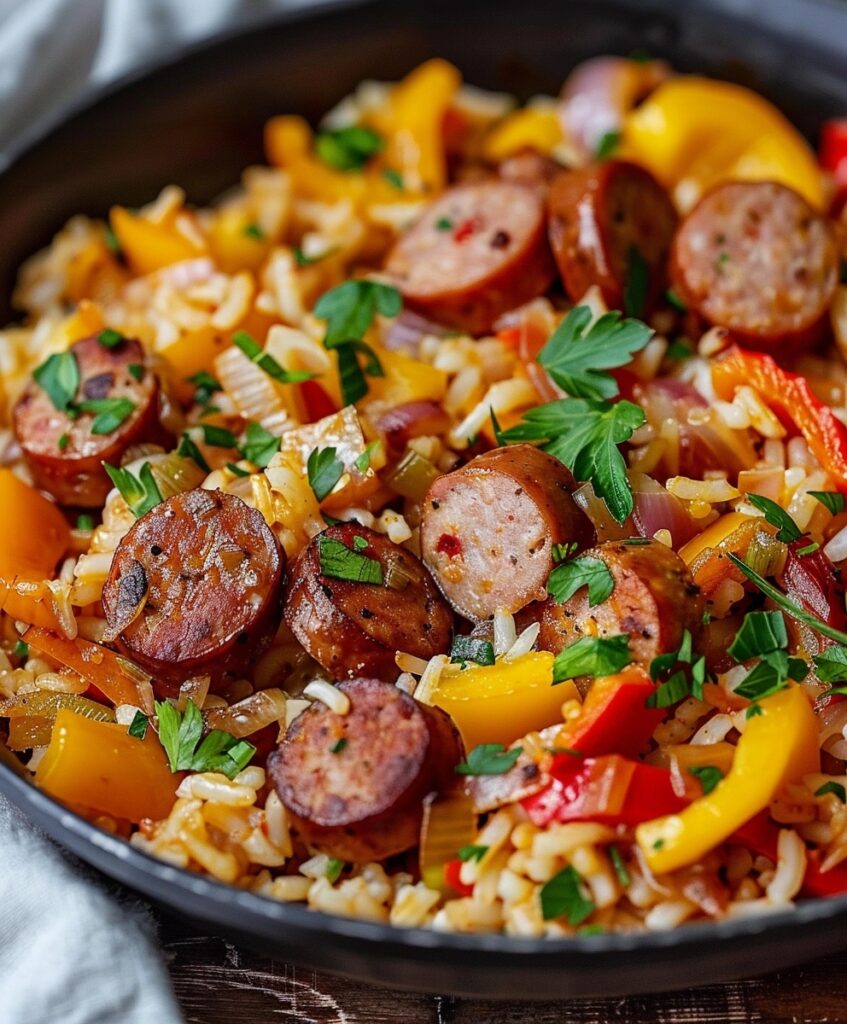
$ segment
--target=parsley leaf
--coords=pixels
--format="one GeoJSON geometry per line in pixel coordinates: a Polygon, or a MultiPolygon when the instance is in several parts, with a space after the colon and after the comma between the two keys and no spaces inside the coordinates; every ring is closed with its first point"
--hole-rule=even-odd
{"type": "Polygon", "coordinates": [[[257,423],[249,422],[245,431],[245,440],[240,450],[245,458],[260,468],[266,467],[279,449],[281,440],[257,423]]]}
{"type": "Polygon", "coordinates": [[[469,776],[498,775],[506,773],[513,768],[522,751],[522,747],[514,747],[507,749],[500,743],[489,743],[476,746],[468,755],[467,761],[456,766],[455,771],[459,774],[469,776]]]}
{"type": "Polygon", "coordinates": [[[133,737],[143,740],[147,732],[149,721],[148,717],[142,711],[137,710],[128,728],[128,734],[133,737]]]}
{"type": "Polygon", "coordinates": [[[586,894],[582,877],[573,865],[568,865],[547,882],[540,891],[540,897],[543,920],[549,920],[564,916],[570,925],[577,926],[594,912],[596,905],[586,894]]]}
{"type": "Polygon", "coordinates": [[[616,845],[610,845],[607,850],[611,860],[617,877],[620,884],[624,889],[628,888],[631,883],[631,877],[624,863],[619,850],[616,845]]]}
{"type": "Polygon", "coordinates": [[[802,659],[789,657],[787,653],[788,637],[782,613],[778,611],[755,611],[747,614],[734,640],[726,651],[740,663],[759,656],[759,662],[734,690],[736,694],[754,702],[782,690],[790,679],[797,681],[803,679],[808,672],[807,663],[802,659]]]}
{"type": "Polygon", "coordinates": [[[76,407],[80,412],[94,413],[95,416],[91,424],[91,433],[97,435],[104,435],[109,434],[116,430],[136,409],[136,403],[127,398],[105,398],[88,400],[79,403],[76,407]]]}
{"type": "Polygon", "coordinates": [[[211,468],[205,458],[196,444],[186,431],[181,438],[177,450],[177,454],[193,460],[201,470],[207,473],[211,472],[211,468]]]}
{"type": "Polygon", "coordinates": [[[562,650],[555,658],[553,672],[553,685],[580,676],[606,676],[615,674],[632,662],[628,634],[621,634],[609,637],[597,637],[585,636],[562,650]]]}
{"type": "Polygon", "coordinates": [[[243,229],[242,234],[246,237],[256,241],[261,241],[265,239],[265,234],[261,227],[256,222],[252,222],[245,225],[243,229]]]}
{"type": "Polygon", "coordinates": [[[838,492],[816,491],[809,491],[808,493],[822,504],[834,515],[841,513],[845,508],[845,496],[838,492]]]}
{"type": "Polygon", "coordinates": [[[823,796],[831,793],[837,797],[842,804],[847,804],[847,791],[843,785],[832,780],[830,780],[819,787],[814,793],[815,796],[823,796]]]}
{"type": "Polygon", "coordinates": [[[701,766],[693,766],[688,768],[688,772],[700,782],[704,796],[712,792],[718,784],[724,778],[724,774],[718,766],[706,765],[701,766]]]}
{"type": "Polygon", "coordinates": [[[222,390],[221,384],[210,374],[206,371],[198,371],[200,372],[186,378],[188,382],[194,384],[195,388],[195,393],[194,398],[197,403],[203,406],[208,405],[213,395],[222,390]]]}
{"type": "Polygon", "coordinates": [[[547,583],[548,594],[558,603],[563,603],[568,600],[583,586],[587,587],[589,608],[605,602],[611,595],[614,589],[614,579],[606,563],[601,559],[589,556],[584,556],[558,565],[550,573],[547,583]]]}
{"type": "Polygon", "coordinates": [[[691,689],[686,673],[682,670],[677,670],[650,695],[645,702],[646,706],[650,708],[667,708],[677,703],[690,695],[691,689]]]}
{"type": "Polygon", "coordinates": [[[321,534],[318,538],[318,552],[320,571],[324,576],[353,582],[380,585],[385,581],[381,562],[349,548],[339,540],[321,534]]]}
{"type": "Polygon", "coordinates": [[[621,141],[621,132],[612,130],[604,133],[597,144],[595,150],[595,158],[598,160],[603,160],[612,156],[619,146],[621,141]]]}
{"type": "Polygon", "coordinates": [[[342,752],[348,746],[349,742],[348,737],[340,737],[332,746],[330,749],[331,754],[336,755],[342,752]]]}
{"type": "Polygon", "coordinates": [[[359,456],[355,459],[353,464],[358,471],[363,474],[366,473],[370,466],[372,458],[380,442],[377,440],[368,444],[359,456]]]}
{"type": "Polygon", "coordinates": [[[819,654],[813,657],[817,675],[821,682],[831,684],[847,682],[847,647],[841,646],[831,646],[819,654]]]}
{"type": "Polygon", "coordinates": [[[345,866],[345,862],[339,858],[330,857],[327,862],[325,872],[325,876],[331,884],[334,884],[340,876],[345,866]]]}
{"type": "Polygon", "coordinates": [[[135,381],[139,382],[143,380],[145,369],[143,364],[137,363],[133,363],[126,366],[129,373],[135,381]]]}
{"type": "Polygon", "coordinates": [[[404,190],[404,181],[402,175],[396,170],[392,168],[385,168],[382,173],[385,180],[394,188],[398,190],[404,190]]]}
{"type": "Polygon", "coordinates": [[[727,653],[738,662],[743,662],[766,653],[786,648],[788,643],[788,637],[782,612],[778,611],[756,611],[747,613],[733,641],[727,649],[727,653]]]}
{"type": "Polygon", "coordinates": [[[356,124],[345,128],[320,132],[315,138],[315,150],[318,157],[327,165],[337,170],[345,171],[362,169],[370,159],[384,148],[385,143],[383,137],[370,129],[356,124]]]}
{"type": "Polygon", "coordinates": [[[647,263],[639,249],[632,244],[629,249],[628,272],[623,295],[624,309],[627,316],[634,317],[639,317],[643,315],[646,304],[650,281],[650,271],[647,263]]]}
{"type": "Polygon", "coordinates": [[[784,543],[789,543],[800,538],[802,534],[791,516],[774,501],[764,496],[751,493],[747,495],[748,501],[758,510],[763,513],[765,520],[770,524],[778,528],[776,539],[784,543]]]}
{"type": "Polygon", "coordinates": [[[33,371],[33,377],[39,385],[47,394],[55,408],[60,411],[67,411],[72,402],[80,383],[80,373],[77,358],[73,352],[67,351],[52,355],[33,371]]]}
{"type": "Polygon", "coordinates": [[[642,322],[632,319],[621,320],[621,314],[615,310],[604,315],[591,324],[593,313],[588,306],[578,306],[571,310],[538,354],[537,360],[547,371],[552,378],[569,396],[598,400],[614,398],[619,392],[617,381],[606,370],[622,366],[630,362],[633,354],[643,349],[653,335],[653,330],[642,322]]]}
{"type": "Polygon", "coordinates": [[[212,424],[204,423],[200,423],[199,427],[203,434],[203,439],[205,444],[212,447],[218,447],[228,449],[235,449],[239,446],[236,436],[229,430],[212,424]]]}
{"type": "Polygon", "coordinates": [[[112,466],[107,463],[103,463],[104,468],[115,486],[136,518],[138,519],[164,500],[155,479],[149,462],[145,462],[141,467],[137,478],[126,468],[112,466]]]}
{"type": "Polygon", "coordinates": [[[459,860],[463,862],[472,861],[480,861],[485,855],[489,848],[487,845],[466,845],[459,850],[457,854],[459,860]]]}
{"type": "Polygon", "coordinates": [[[450,651],[450,661],[456,663],[473,662],[479,665],[495,665],[495,658],[493,645],[488,641],[467,636],[456,636],[453,640],[450,651]]]}
{"type": "Polygon", "coordinates": [[[155,702],[158,724],[159,739],[166,753],[172,771],[214,772],[220,773],[231,779],[245,768],[256,752],[256,748],[245,740],[241,740],[222,730],[212,730],[203,739],[203,720],[200,711],[190,697],[182,714],[170,702],[155,702]]]}
{"type": "Polygon", "coordinates": [[[118,331],[110,328],[106,328],[99,333],[97,337],[100,344],[107,349],[115,348],[125,340],[123,335],[118,331]]]}
{"type": "Polygon", "coordinates": [[[315,448],[308,457],[307,464],[308,481],[318,502],[323,501],[336,485],[344,472],[344,463],[337,456],[337,450],[334,446],[321,449],[315,448]]]}
{"type": "Polygon", "coordinates": [[[617,446],[630,438],[634,430],[645,422],[645,414],[641,408],[623,399],[612,405],[574,398],[554,401],[528,411],[520,424],[502,433],[502,438],[505,443],[542,442],[543,449],[567,466],[579,482],[590,481],[597,496],[601,498],[617,522],[623,524],[633,511],[633,500],[624,459],[617,446]]]}
{"type": "Polygon", "coordinates": [[[245,331],[241,330],[232,335],[232,341],[246,356],[269,376],[281,383],[292,384],[314,379],[315,374],[306,371],[286,370],[257,342],[245,331]]]}
{"type": "Polygon", "coordinates": [[[665,293],[665,297],[667,301],[676,311],[685,314],[687,311],[687,306],[677,292],[672,288],[668,288],[665,293]]]}

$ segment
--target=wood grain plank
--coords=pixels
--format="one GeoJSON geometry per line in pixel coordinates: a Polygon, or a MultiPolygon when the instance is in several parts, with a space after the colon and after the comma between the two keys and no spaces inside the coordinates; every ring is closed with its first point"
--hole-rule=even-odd
{"type": "Polygon", "coordinates": [[[803,967],[743,982],[651,996],[530,1004],[522,1001],[491,1003],[385,990],[278,962],[243,949],[222,938],[194,935],[177,923],[158,914],[161,938],[177,997],[189,1024],[332,1024],[836,1024],[847,1021],[847,951],[803,967]]]}

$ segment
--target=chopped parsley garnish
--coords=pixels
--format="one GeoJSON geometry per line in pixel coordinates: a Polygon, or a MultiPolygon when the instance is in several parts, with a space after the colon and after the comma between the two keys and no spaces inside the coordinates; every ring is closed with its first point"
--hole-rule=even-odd
{"type": "Polygon", "coordinates": [[[85,513],[77,515],[76,526],[77,530],[85,532],[92,531],[94,528],[94,520],[92,515],[85,513]]]}
{"type": "Polygon", "coordinates": [[[340,754],[348,746],[349,742],[348,737],[341,737],[334,743],[330,749],[330,753],[335,754],[333,755],[340,754]]]}
{"type": "Polygon", "coordinates": [[[137,710],[128,728],[128,734],[138,739],[143,740],[146,736],[149,723],[149,718],[142,711],[137,710]]]}
{"type": "Polygon", "coordinates": [[[194,400],[202,406],[207,406],[211,400],[213,394],[222,390],[221,384],[210,374],[206,371],[199,371],[199,372],[187,378],[188,382],[194,384],[195,388],[194,400]]]}
{"type": "Polygon", "coordinates": [[[243,230],[243,234],[244,236],[256,241],[261,241],[265,239],[265,233],[257,223],[248,223],[243,230]]]}
{"type": "Polygon", "coordinates": [[[321,502],[330,494],[344,473],[344,463],[337,456],[337,450],[334,446],[321,449],[315,448],[310,454],[307,461],[308,480],[317,501],[321,502]]]}
{"type": "Polygon", "coordinates": [[[766,653],[786,648],[788,643],[788,637],[783,615],[780,611],[756,611],[747,613],[734,639],[727,649],[727,653],[738,662],[743,662],[766,653]]]}
{"type": "Polygon", "coordinates": [[[286,370],[245,331],[241,330],[232,335],[232,341],[248,358],[273,379],[286,384],[297,383],[313,379],[315,374],[306,371],[286,370]]]}
{"type": "Polygon", "coordinates": [[[315,138],[315,150],[318,157],[327,165],[337,170],[346,171],[362,169],[372,157],[379,153],[385,147],[384,139],[377,132],[362,126],[354,125],[345,128],[320,132],[315,138]]]}
{"type": "Polygon", "coordinates": [[[361,473],[366,473],[370,466],[373,455],[379,445],[379,441],[374,441],[369,443],[359,456],[355,459],[353,465],[361,473]]]}
{"type": "Polygon", "coordinates": [[[777,527],[776,539],[784,543],[789,543],[800,538],[802,534],[791,516],[775,502],[769,498],[761,495],[751,493],[747,495],[748,502],[762,513],[766,521],[771,525],[777,527]]]}
{"type": "Polygon", "coordinates": [[[314,256],[308,256],[299,246],[295,246],[293,250],[294,259],[298,267],[304,268],[315,264],[325,259],[331,255],[336,251],[337,247],[330,248],[318,255],[314,256]]]}
{"type": "Polygon", "coordinates": [[[558,603],[564,603],[583,587],[587,588],[589,608],[605,602],[614,591],[614,579],[606,563],[601,559],[590,556],[584,556],[557,565],[550,573],[547,583],[548,594],[558,603]]]}
{"type": "Polygon", "coordinates": [[[479,745],[472,749],[468,755],[467,761],[456,766],[455,770],[457,774],[468,776],[479,776],[504,774],[513,768],[522,752],[522,747],[514,747],[507,749],[500,743],[489,743],[479,745]]]}
{"type": "Polygon", "coordinates": [[[188,433],[184,433],[181,438],[177,450],[177,454],[184,457],[192,459],[200,469],[207,473],[211,472],[211,468],[200,450],[188,433]]]}
{"type": "Polygon", "coordinates": [[[385,180],[394,188],[398,190],[403,190],[405,186],[402,175],[396,170],[392,168],[385,168],[382,173],[385,180]]]}
{"type": "Polygon", "coordinates": [[[668,676],[647,699],[646,706],[662,708],[668,707],[689,696],[702,700],[703,692],[703,685],[707,677],[705,656],[695,656],[691,632],[685,628],[678,650],[653,657],[649,668],[651,679],[657,682],[664,675],[668,676]]]}
{"type": "Polygon", "coordinates": [[[13,655],[21,659],[27,658],[29,653],[29,645],[22,640],[18,640],[13,650],[13,655]]]}
{"type": "Polygon", "coordinates": [[[323,344],[326,348],[336,352],[342,397],[345,404],[353,404],[367,394],[368,388],[365,376],[382,377],[384,373],[380,362],[372,348],[362,340],[370,327],[377,312],[387,317],[396,317],[402,309],[403,304],[400,292],[392,286],[365,280],[347,281],[323,294],[314,307],[314,314],[328,322],[323,344]],[[365,357],[364,368],[359,363],[359,353],[365,357]]]}
{"type": "Polygon", "coordinates": [[[599,401],[615,397],[620,391],[615,377],[605,371],[627,365],[635,353],[643,349],[654,333],[650,327],[636,319],[621,319],[621,313],[614,311],[604,314],[592,324],[593,313],[588,306],[578,306],[570,311],[538,354],[537,361],[569,396],[599,401]]]}
{"type": "Polygon", "coordinates": [[[353,537],[353,545],[355,550],[365,550],[368,546],[368,541],[363,537],[358,535],[353,537]]]}
{"type": "Polygon", "coordinates": [[[463,862],[473,861],[478,862],[485,856],[489,848],[487,845],[475,845],[471,844],[463,847],[457,853],[458,859],[463,862]]]}
{"type": "Polygon", "coordinates": [[[112,254],[119,258],[123,258],[123,253],[116,234],[110,225],[106,224],[104,227],[105,244],[112,254]]]}
{"type": "Polygon", "coordinates": [[[502,438],[505,443],[541,442],[543,449],[567,466],[578,480],[591,482],[596,495],[602,499],[617,522],[623,524],[633,511],[633,500],[625,461],[617,446],[630,439],[633,432],[645,422],[645,412],[638,406],[625,400],[610,404],[575,398],[554,401],[528,411],[520,424],[502,433],[502,438]]]}
{"type": "Polygon", "coordinates": [[[758,656],[759,661],[740,684],[734,688],[734,692],[753,703],[786,688],[789,679],[800,681],[808,674],[808,664],[802,659],[789,657],[787,652],[788,638],[782,613],[777,611],[755,611],[747,614],[733,642],[726,651],[740,663],[758,656]]]}
{"type": "Polygon", "coordinates": [[[172,771],[219,772],[231,780],[249,764],[257,750],[249,741],[241,740],[222,730],[212,730],[203,738],[203,718],[193,700],[189,698],[185,711],[182,715],[174,705],[166,701],[155,703],[158,722],[159,739],[168,757],[169,764],[172,771]]]}
{"type": "Polygon", "coordinates": [[[436,220],[435,225],[436,230],[443,232],[450,231],[454,228],[454,223],[449,217],[441,217],[436,220]]]}
{"type": "Polygon", "coordinates": [[[665,293],[665,297],[668,303],[677,311],[681,313],[687,313],[687,306],[678,294],[673,288],[668,288],[665,293]]]}
{"type": "Polygon", "coordinates": [[[747,710],[745,714],[745,718],[749,719],[763,715],[763,710],[760,704],[754,702],[747,710]]]}
{"type": "Polygon", "coordinates": [[[730,552],[726,557],[764,594],[768,597],[789,616],[802,623],[842,645],[847,645],[847,634],[831,626],[814,615],[801,608],[776,587],[763,578],[738,556],[730,552]]]}
{"type": "Polygon", "coordinates": [[[819,550],[820,546],[817,542],[810,542],[802,547],[795,549],[795,554],[799,557],[810,555],[819,550]]]}
{"type": "Polygon", "coordinates": [[[847,682],[847,647],[841,646],[830,646],[813,658],[818,678],[822,683],[831,684],[847,682]]]}
{"type": "Polygon", "coordinates": [[[819,787],[814,793],[815,796],[823,796],[829,794],[835,795],[842,804],[847,804],[847,792],[843,784],[830,780],[819,787]]]}
{"type": "Polygon", "coordinates": [[[338,880],[345,866],[345,862],[337,858],[330,857],[328,859],[325,871],[325,876],[332,885],[338,880]]]}
{"type": "Polygon", "coordinates": [[[322,534],[318,539],[318,552],[320,571],[324,576],[359,583],[383,585],[384,577],[382,566],[379,561],[349,548],[340,541],[322,534]]]}
{"type": "Polygon", "coordinates": [[[610,845],[607,850],[611,860],[617,877],[620,884],[624,889],[628,888],[631,883],[631,877],[624,863],[619,850],[616,845],[610,845]]]}
{"type": "Polygon", "coordinates": [[[456,636],[453,640],[450,651],[450,658],[451,662],[463,664],[469,661],[481,665],[495,665],[495,657],[493,645],[488,641],[467,636],[456,636]]]}
{"type": "Polygon", "coordinates": [[[838,492],[816,491],[809,491],[808,493],[827,508],[833,515],[843,512],[845,508],[845,499],[844,495],[838,492]]]}
{"type": "Polygon", "coordinates": [[[588,896],[582,877],[573,865],[568,865],[547,882],[540,891],[540,897],[543,920],[550,920],[564,916],[570,925],[577,926],[594,912],[596,905],[588,896]]]}
{"type": "Polygon", "coordinates": [[[707,795],[712,792],[719,783],[724,778],[724,774],[718,766],[706,765],[694,766],[688,768],[688,773],[698,779],[701,785],[703,796],[707,795]]]}
{"type": "Polygon", "coordinates": [[[619,146],[621,141],[621,132],[612,130],[604,133],[598,142],[595,149],[595,156],[597,160],[601,160],[606,159],[612,156],[619,146]]]}
{"type": "Polygon", "coordinates": [[[694,354],[693,347],[688,339],[681,337],[674,340],[669,346],[666,352],[666,358],[678,362],[691,358],[694,354]]]}
{"type": "Polygon", "coordinates": [[[645,702],[647,707],[656,708],[667,708],[681,701],[691,694],[691,686],[684,670],[677,670],[669,678],[658,686],[645,702]]]}
{"type": "Polygon", "coordinates": [[[76,393],[80,383],[80,373],[77,358],[73,352],[67,351],[52,355],[33,371],[33,377],[39,385],[47,394],[55,408],[60,411],[67,411],[76,393]]]}
{"type": "Polygon", "coordinates": [[[135,381],[139,382],[143,379],[145,370],[143,364],[138,363],[128,364],[127,369],[130,375],[135,381]]]}
{"type": "Polygon", "coordinates": [[[555,658],[553,670],[553,685],[580,676],[606,676],[616,674],[632,661],[628,633],[603,638],[587,636],[581,638],[561,651],[555,658]]]}
{"type": "Polygon", "coordinates": [[[281,440],[257,423],[249,422],[245,431],[245,440],[240,450],[245,458],[260,468],[265,468],[279,449],[281,440]]]}
{"type": "Polygon", "coordinates": [[[235,476],[241,478],[247,477],[251,475],[250,472],[233,463],[229,462],[226,465],[226,469],[235,476]]]}
{"type": "Polygon", "coordinates": [[[554,544],[551,549],[551,553],[554,564],[559,564],[565,561],[574,554],[578,547],[577,542],[568,542],[566,543],[554,544]]]}
{"type": "Polygon", "coordinates": [[[650,282],[650,272],[649,267],[641,252],[636,246],[632,245],[629,250],[628,272],[623,294],[624,310],[625,314],[630,317],[639,317],[643,315],[645,309],[650,282]]]}
{"type": "Polygon", "coordinates": [[[90,429],[92,434],[99,435],[109,434],[116,430],[137,408],[136,403],[125,397],[115,398],[91,399],[79,403],[76,407],[77,411],[95,414],[90,429]]]}
{"type": "Polygon", "coordinates": [[[59,436],[57,443],[57,447],[62,451],[66,450],[70,441],[70,436],[66,431],[59,436]]]}
{"type": "Polygon", "coordinates": [[[238,441],[235,435],[230,431],[224,428],[211,424],[203,423],[198,425],[203,434],[203,439],[205,444],[211,447],[217,447],[227,449],[236,449],[238,446],[238,441]]]}
{"type": "Polygon", "coordinates": [[[118,346],[125,340],[123,335],[118,331],[110,328],[106,328],[99,333],[97,337],[100,344],[107,349],[112,349],[118,346]]]}
{"type": "Polygon", "coordinates": [[[107,463],[103,464],[104,468],[115,486],[136,518],[139,518],[163,501],[163,499],[149,462],[145,462],[140,469],[138,477],[135,477],[131,471],[125,468],[112,466],[107,463]]]}

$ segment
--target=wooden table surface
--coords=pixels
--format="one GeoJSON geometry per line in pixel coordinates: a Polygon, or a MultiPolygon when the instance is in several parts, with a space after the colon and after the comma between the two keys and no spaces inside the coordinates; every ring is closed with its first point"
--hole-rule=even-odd
{"type": "Polygon", "coordinates": [[[836,1024],[847,1021],[847,951],[798,968],[734,984],[706,987],[662,995],[552,1003],[490,1003],[384,990],[264,958],[220,938],[195,935],[168,917],[157,914],[161,942],[179,1002],[188,1024],[366,1024],[606,1024],[836,1024]]]}

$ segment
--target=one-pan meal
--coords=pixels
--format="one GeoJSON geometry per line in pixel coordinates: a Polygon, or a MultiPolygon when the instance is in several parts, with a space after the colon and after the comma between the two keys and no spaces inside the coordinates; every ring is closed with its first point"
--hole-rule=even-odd
{"type": "Polygon", "coordinates": [[[519,109],[510,97],[467,87],[453,65],[432,59],[395,84],[365,82],[314,130],[298,116],[276,116],[265,127],[266,162],[208,208],[194,208],[174,185],[140,209],[115,204],[106,221],[77,216],[21,269],[14,300],[23,317],[0,334],[3,401],[0,480],[0,715],[4,757],[16,756],[43,792],[147,854],[245,890],[326,912],[446,931],[548,936],[676,928],[684,922],[766,914],[805,899],[847,892],[847,615],[841,569],[847,562],[847,214],[847,120],[826,123],[818,154],[765,98],[736,84],[679,74],[652,58],[598,57],[574,69],[558,98],[538,97],[519,109]]]}

